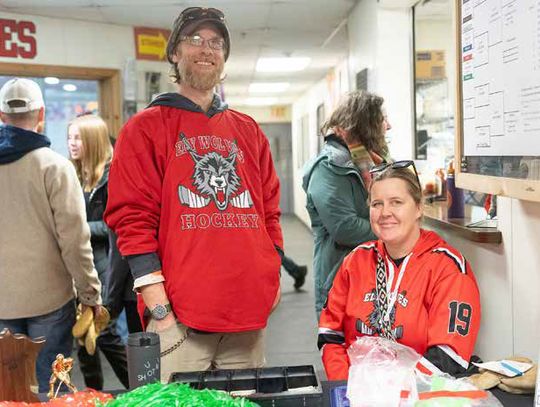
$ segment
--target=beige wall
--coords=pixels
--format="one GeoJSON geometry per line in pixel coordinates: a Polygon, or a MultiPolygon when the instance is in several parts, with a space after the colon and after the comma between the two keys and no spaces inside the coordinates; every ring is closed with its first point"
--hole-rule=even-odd
{"type": "Polygon", "coordinates": [[[31,21],[35,24],[36,28],[37,56],[33,59],[12,58],[0,57],[0,62],[10,62],[87,67],[114,68],[122,69],[126,57],[134,56],[133,32],[131,27],[108,24],[104,24],[74,20],[6,13],[2,12],[2,18],[31,21]]]}
{"type": "MultiPolygon", "coordinates": [[[[413,152],[413,128],[411,119],[413,115],[413,96],[411,82],[413,74],[411,57],[412,51],[412,34],[411,29],[412,15],[410,9],[397,8],[391,9],[386,9],[379,6],[376,0],[362,0],[350,15],[347,26],[350,40],[349,69],[351,79],[355,78],[357,72],[364,68],[368,68],[368,90],[377,93],[385,99],[385,106],[389,120],[394,128],[387,133],[391,156],[396,159],[409,159],[413,152]]],[[[350,82],[354,87],[354,80],[350,82]]]]}
{"type": "Polygon", "coordinates": [[[324,78],[311,88],[294,103],[292,107],[293,162],[293,179],[294,213],[305,223],[309,225],[309,218],[305,206],[305,195],[302,188],[302,168],[305,162],[299,162],[298,157],[299,157],[298,150],[302,149],[308,153],[304,155],[309,159],[316,156],[319,142],[319,130],[317,124],[317,107],[323,103],[327,118],[335,105],[339,102],[339,97],[349,90],[349,82],[347,61],[344,61],[324,78]],[[308,132],[306,136],[302,138],[302,128],[301,124],[304,119],[307,119],[307,128],[308,132]]]}

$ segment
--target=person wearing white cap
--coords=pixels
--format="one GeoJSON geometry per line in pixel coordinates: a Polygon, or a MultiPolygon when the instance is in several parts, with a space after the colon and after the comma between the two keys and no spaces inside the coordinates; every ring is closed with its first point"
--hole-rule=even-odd
{"type": "Polygon", "coordinates": [[[0,162],[0,214],[0,331],[6,328],[13,333],[21,333],[33,338],[44,336],[46,341],[37,358],[36,371],[40,392],[47,392],[51,365],[59,352],[67,357],[71,354],[73,340],[71,329],[75,322],[75,290],[83,307],[92,306],[95,312],[100,312],[101,286],[93,262],[89,228],[86,217],[84,200],[74,167],[67,159],[52,151],[47,137],[37,132],[44,117],[44,100],[38,84],[28,79],[15,78],[8,81],[0,90],[0,162]]]}
{"type": "Polygon", "coordinates": [[[40,120],[43,120],[44,112],[44,103],[42,93],[38,84],[32,80],[21,78],[15,78],[8,81],[2,88],[0,92],[1,108],[1,112],[8,114],[33,112],[33,115],[27,115],[28,117],[38,115],[40,120]]]}

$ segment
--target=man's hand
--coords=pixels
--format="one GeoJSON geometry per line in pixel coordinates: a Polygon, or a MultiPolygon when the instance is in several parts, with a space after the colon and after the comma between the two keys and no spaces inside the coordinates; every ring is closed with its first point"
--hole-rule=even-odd
{"type": "Polygon", "coordinates": [[[176,323],[176,319],[174,314],[171,311],[164,319],[160,320],[154,320],[155,328],[158,333],[164,331],[176,323]]]}
{"type": "Polygon", "coordinates": [[[85,304],[81,304],[81,308],[82,314],[88,308],[92,308],[94,316],[94,321],[97,317],[102,316],[100,315],[106,311],[103,311],[104,307],[101,305],[90,306],[85,304]]]}
{"type": "MultiPolygon", "coordinates": [[[[154,307],[159,304],[168,304],[169,302],[165,290],[164,286],[162,282],[157,283],[140,287],[140,292],[146,305],[151,311],[154,307]]],[[[161,332],[167,329],[176,323],[176,318],[172,310],[165,318],[161,320],[157,320],[153,319],[155,328],[157,332],[161,332]]]]}
{"type": "Polygon", "coordinates": [[[276,309],[280,301],[281,297],[281,290],[279,285],[278,288],[274,302],[271,309],[271,313],[276,309]]]}

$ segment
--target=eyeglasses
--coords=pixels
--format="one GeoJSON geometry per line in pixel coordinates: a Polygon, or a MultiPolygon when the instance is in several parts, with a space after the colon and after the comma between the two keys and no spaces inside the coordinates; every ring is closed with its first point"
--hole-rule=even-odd
{"type": "Polygon", "coordinates": [[[374,174],[386,171],[388,168],[397,169],[404,169],[412,166],[420,190],[422,189],[417,170],[415,164],[413,160],[401,160],[396,162],[384,163],[380,164],[373,167],[369,170],[370,174],[374,174]]]}
{"type": "Polygon", "coordinates": [[[225,42],[222,38],[203,39],[200,35],[196,35],[190,36],[184,36],[180,37],[180,41],[184,41],[195,47],[203,47],[205,43],[208,43],[209,47],[214,50],[223,50],[225,46],[225,42]]]}

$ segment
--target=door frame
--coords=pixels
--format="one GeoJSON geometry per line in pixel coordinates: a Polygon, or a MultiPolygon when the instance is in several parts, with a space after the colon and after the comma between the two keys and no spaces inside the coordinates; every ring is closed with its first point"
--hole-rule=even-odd
{"type": "Polygon", "coordinates": [[[98,80],[99,86],[99,107],[100,115],[108,125],[111,136],[116,138],[122,125],[122,110],[121,79],[120,70],[114,69],[77,67],[35,64],[7,63],[0,61],[0,75],[7,76],[40,77],[47,77],[51,76],[68,79],[98,80]]]}

